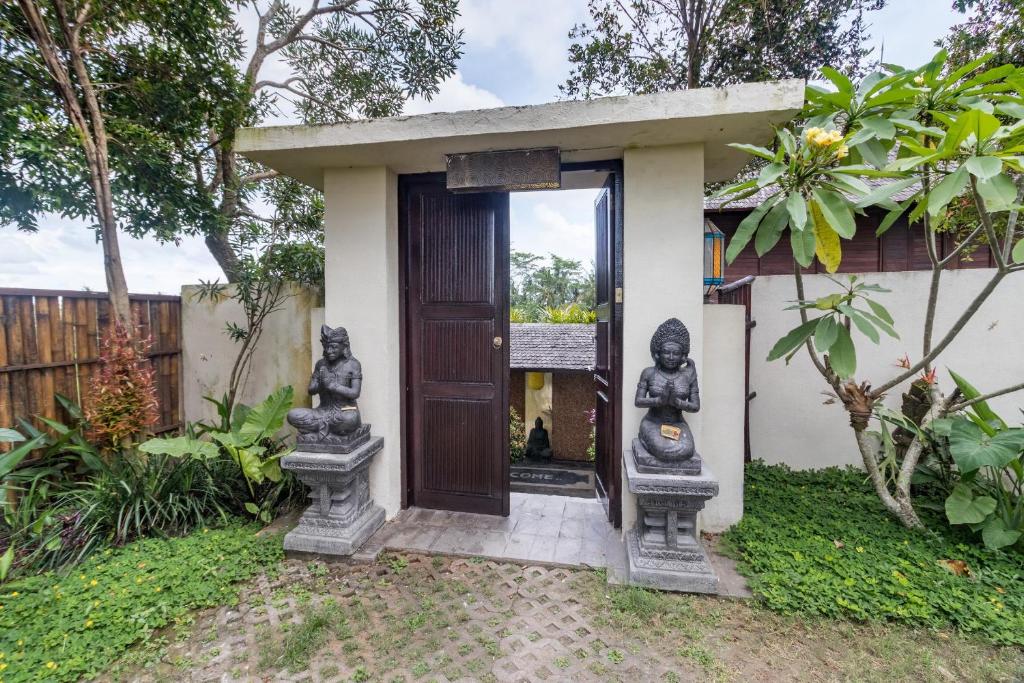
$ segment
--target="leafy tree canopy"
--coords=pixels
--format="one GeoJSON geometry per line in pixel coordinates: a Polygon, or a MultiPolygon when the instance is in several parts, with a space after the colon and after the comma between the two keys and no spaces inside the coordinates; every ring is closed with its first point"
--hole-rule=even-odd
{"type": "Polygon", "coordinates": [[[993,55],[990,66],[1005,64],[1024,65],[1024,0],[956,0],[954,6],[961,12],[969,15],[964,22],[953,26],[948,35],[936,43],[949,52],[949,63],[954,66],[966,64],[988,53],[993,55]]]}
{"type": "MultiPolygon", "coordinates": [[[[68,53],[72,44],[81,45],[83,72],[68,74],[79,97],[87,97],[86,89],[94,89],[104,121],[109,154],[109,176],[118,226],[136,235],[151,233],[162,239],[208,229],[212,217],[210,197],[192,182],[203,138],[211,123],[223,129],[236,113],[222,104],[238,100],[240,82],[233,64],[241,54],[229,3],[204,0],[103,1],[59,0],[39,13],[55,40],[58,52],[68,53]]],[[[96,219],[95,199],[80,138],[42,60],[23,10],[11,2],[0,7],[0,223],[35,231],[40,215],[52,212],[66,217],[96,219]]]]}
{"type": "Polygon", "coordinates": [[[809,78],[821,64],[835,65],[849,73],[858,73],[867,52],[862,46],[867,32],[864,13],[884,7],[886,0],[589,0],[590,23],[574,26],[569,36],[575,41],[569,49],[573,71],[561,90],[566,96],[587,98],[609,94],[645,93],[792,77],[809,78]]]}
{"type": "Polygon", "coordinates": [[[516,322],[589,322],[595,305],[595,285],[593,268],[584,267],[579,261],[550,254],[548,258],[527,252],[513,250],[511,258],[510,302],[516,322]]]}

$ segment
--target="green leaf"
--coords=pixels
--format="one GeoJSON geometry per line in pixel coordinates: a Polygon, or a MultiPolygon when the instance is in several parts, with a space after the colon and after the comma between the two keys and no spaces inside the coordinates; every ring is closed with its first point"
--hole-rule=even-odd
{"type": "Polygon", "coordinates": [[[758,256],[762,256],[771,250],[777,243],[787,222],[787,202],[778,202],[766,216],[758,228],[755,240],[755,250],[758,256]]]}
{"type": "Polygon", "coordinates": [[[1002,468],[1017,458],[1024,445],[1024,429],[1008,429],[999,431],[993,436],[988,435],[980,426],[966,420],[958,420],[952,427],[949,441],[951,455],[962,473],[969,473],[985,466],[1002,468]]]}
{"type": "Polygon", "coordinates": [[[860,120],[861,125],[875,134],[878,138],[885,139],[892,139],[896,134],[896,126],[886,118],[882,116],[871,116],[860,120]]]}
{"type": "Polygon", "coordinates": [[[972,156],[966,160],[965,165],[968,171],[973,175],[980,180],[992,177],[1000,173],[1002,169],[1002,162],[1000,158],[989,156],[972,156]]]}
{"type": "Polygon", "coordinates": [[[156,455],[165,455],[177,458],[188,456],[195,457],[202,460],[208,460],[216,458],[220,452],[217,444],[185,436],[180,436],[169,438],[152,438],[138,446],[138,450],[144,453],[156,455]]]}
{"type": "Polygon", "coordinates": [[[17,447],[6,453],[0,454],[0,479],[6,476],[16,468],[24,458],[28,456],[33,450],[44,445],[47,438],[45,434],[39,434],[17,447]]]}
{"type": "Polygon", "coordinates": [[[1012,207],[1017,195],[1017,189],[1015,183],[1006,175],[1001,173],[977,182],[978,193],[983,197],[986,210],[991,212],[1006,211],[1012,207]]]}
{"type": "Polygon", "coordinates": [[[876,188],[864,196],[859,198],[854,205],[857,209],[875,205],[889,198],[893,195],[919,182],[919,178],[905,178],[876,188]]]}
{"type": "Polygon", "coordinates": [[[961,166],[951,173],[945,176],[932,190],[927,196],[928,201],[927,208],[929,215],[935,216],[941,212],[950,201],[961,193],[967,184],[969,179],[966,168],[961,166]]]}
{"type": "MultiPolygon", "coordinates": [[[[990,429],[982,429],[990,435],[994,435],[995,431],[994,427],[1005,429],[1007,426],[1006,422],[992,409],[986,401],[980,401],[971,405],[971,408],[982,420],[990,429]]],[[[981,392],[977,389],[963,377],[957,373],[947,368],[951,377],[963,396],[967,400],[972,400],[981,396],[981,392]]]]}
{"type": "Polygon", "coordinates": [[[250,502],[246,502],[244,506],[247,511],[254,516],[258,516],[260,511],[258,507],[254,503],[250,502]]]}
{"type": "Polygon", "coordinates": [[[986,496],[975,497],[970,487],[963,483],[957,483],[944,505],[948,520],[953,524],[973,524],[982,522],[996,509],[996,502],[993,498],[986,496]]]}
{"type": "Polygon", "coordinates": [[[992,549],[998,549],[1013,545],[1021,538],[1022,532],[1018,530],[1008,528],[1002,518],[995,516],[986,523],[982,531],[982,537],[986,547],[992,549]]]}
{"type": "Polygon", "coordinates": [[[870,299],[864,298],[867,304],[875,315],[890,325],[894,325],[894,320],[886,308],[881,304],[870,299]]]}
{"type": "Polygon", "coordinates": [[[293,403],[293,389],[289,384],[274,392],[249,412],[239,431],[240,436],[249,443],[254,443],[265,438],[269,438],[282,428],[286,416],[293,403]]]}
{"type": "Polygon", "coordinates": [[[791,246],[794,258],[802,267],[809,267],[813,261],[815,256],[816,242],[816,237],[813,230],[809,230],[805,229],[800,231],[794,230],[790,230],[791,246]]]}
{"type": "Polygon", "coordinates": [[[854,88],[852,83],[848,77],[835,69],[824,65],[820,70],[823,75],[836,86],[837,90],[847,96],[848,101],[854,92],[854,88]]]}
{"type": "Polygon", "coordinates": [[[854,148],[861,156],[866,161],[877,169],[883,169],[888,163],[887,151],[884,145],[875,139],[871,139],[856,145],[854,148]]]}
{"type": "Polygon", "coordinates": [[[1014,247],[1011,255],[1015,263],[1024,263],[1024,238],[1022,238],[1014,247]]]}
{"type": "Polygon", "coordinates": [[[878,344],[880,340],[880,335],[878,331],[870,321],[853,307],[844,304],[838,308],[843,313],[847,315],[860,332],[869,338],[873,343],[878,344]]]}
{"type": "Polygon", "coordinates": [[[280,465],[278,457],[274,457],[265,461],[261,467],[262,472],[265,477],[272,482],[276,483],[281,481],[283,474],[280,465]]]}
{"type": "Polygon", "coordinates": [[[774,154],[766,148],[750,144],[738,143],[730,143],[727,146],[743,151],[755,156],[766,159],[770,161],[774,159],[774,154]]]}
{"type": "Polygon", "coordinates": [[[238,449],[238,463],[244,475],[248,481],[258,484],[263,482],[265,476],[262,469],[263,464],[258,455],[247,449],[238,449]]]}
{"type": "Polygon", "coordinates": [[[730,241],[726,251],[727,262],[731,264],[751,239],[765,214],[774,206],[775,202],[770,198],[753,210],[740,222],[735,233],[730,241]]]}
{"type": "Polygon", "coordinates": [[[787,166],[783,164],[774,162],[765,166],[761,171],[758,177],[757,184],[760,188],[771,184],[781,176],[786,171],[787,166]]]}
{"type": "Polygon", "coordinates": [[[816,319],[808,321],[793,329],[775,343],[767,358],[768,362],[785,356],[805,342],[814,332],[819,320],[816,319]]]}
{"type": "Polygon", "coordinates": [[[807,219],[807,209],[805,199],[799,191],[794,191],[789,194],[786,200],[785,204],[790,217],[790,222],[793,229],[798,230],[803,230],[806,225],[807,219]]]}
{"type": "Polygon", "coordinates": [[[828,351],[837,339],[839,332],[838,330],[839,326],[831,315],[820,318],[815,330],[814,337],[814,343],[815,347],[818,351],[823,353],[828,351]]]}
{"type": "Polygon", "coordinates": [[[829,350],[829,364],[839,377],[843,379],[851,377],[856,370],[856,351],[850,333],[845,326],[839,325],[837,338],[829,350]]]}
{"type": "Polygon", "coordinates": [[[815,189],[813,194],[827,223],[837,234],[849,240],[856,234],[856,226],[853,214],[848,201],[841,195],[831,191],[815,189]]]}
{"type": "Polygon", "coordinates": [[[0,556],[0,582],[4,581],[13,563],[15,547],[12,542],[2,556],[0,556]]]}
{"type": "Polygon", "coordinates": [[[15,430],[7,428],[0,428],[0,442],[6,443],[21,442],[25,440],[25,438],[22,434],[15,430]]]}

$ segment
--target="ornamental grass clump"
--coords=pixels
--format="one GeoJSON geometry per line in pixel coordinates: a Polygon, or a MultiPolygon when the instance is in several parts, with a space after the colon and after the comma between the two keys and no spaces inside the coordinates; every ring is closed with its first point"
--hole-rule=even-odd
{"type": "Polygon", "coordinates": [[[147,358],[152,343],[150,339],[134,340],[126,328],[118,324],[109,328],[101,341],[100,370],[89,382],[88,399],[85,403],[85,416],[89,426],[88,438],[99,447],[110,450],[122,447],[134,437],[145,433],[157,425],[159,414],[153,369],[147,358]]]}

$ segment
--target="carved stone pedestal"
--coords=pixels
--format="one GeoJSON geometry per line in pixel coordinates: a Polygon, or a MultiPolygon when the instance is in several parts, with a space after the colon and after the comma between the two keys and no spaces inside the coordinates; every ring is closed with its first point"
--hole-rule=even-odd
{"type": "Polygon", "coordinates": [[[334,555],[352,555],[384,522],[385,512],[370,499],[368,469],[373,456],[382,450],[384,438],[376,437],[349,453],[316,453],[297,451],[283,458],[281,464],[283,469],[294,472],[297,477],[312,489],[310,496],[313,502],[304,512],[297,527],[284,537],[284,549],[288,551],[334,555]]]}
{"type": "Polygon", "coordinates": [[[627,549],[629,580],[632,584],[673,591],[717,594],[718,578],[714,572],[697,534],[697,514],[709,499],[718,494],[719,484],[705,464],[698,475],[665,470],[655,473],[638,471],[635,454],[625,457],[628,489],[637,498],[637,525],[627,533],[627,549]]]}

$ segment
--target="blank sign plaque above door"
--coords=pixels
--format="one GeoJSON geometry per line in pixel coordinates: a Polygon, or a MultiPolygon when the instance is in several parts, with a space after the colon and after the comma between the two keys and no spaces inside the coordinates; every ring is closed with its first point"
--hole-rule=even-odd
{"type": "Polygon", "coordinates": [[[538,148],[536,149],[496,151],[446,155],[447,169],[447,189],[454,192],[481,192],[556,189],[560,189],[560,152],[558,148],[538,148]]]}

